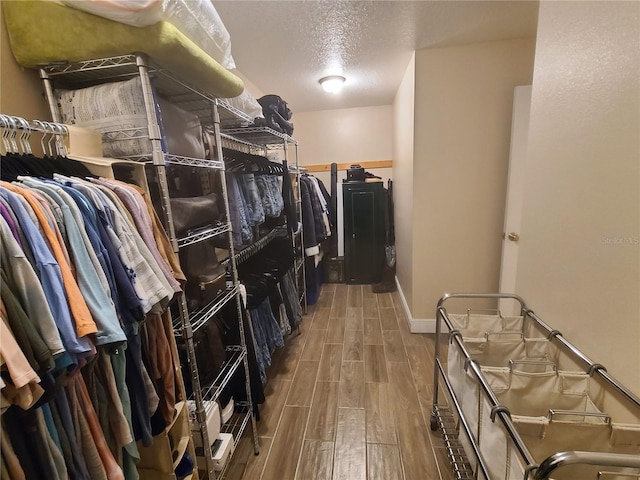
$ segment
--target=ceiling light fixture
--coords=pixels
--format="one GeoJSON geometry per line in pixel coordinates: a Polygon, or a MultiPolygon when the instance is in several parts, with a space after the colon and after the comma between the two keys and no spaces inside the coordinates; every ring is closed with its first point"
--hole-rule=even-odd
{"type": "Polygon", "coordinates": [[[319,82],[324,90],[329,93],[337,93],[341,90],[346,79],[342,76],[336,75],[324,77],[319,80],[319,82]]]}

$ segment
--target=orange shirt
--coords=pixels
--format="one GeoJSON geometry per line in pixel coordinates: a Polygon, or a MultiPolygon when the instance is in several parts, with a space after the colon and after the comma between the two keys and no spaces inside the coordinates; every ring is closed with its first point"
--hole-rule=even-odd
{"type": "Polygon", "coordinates": [[[24,197],[32,208],[40,223],[40,226],[51,249],[52,253],[59,265],[70,311],[74,320],[78,337],[82,337],[97,332],[97,327],[93,319],[75,279],[70,266],[59,243],[56,235],[51,228],[44,213],[38,201],[29,190],[17,186],[6,182],[0,182],[2,186],[24,197]]]}

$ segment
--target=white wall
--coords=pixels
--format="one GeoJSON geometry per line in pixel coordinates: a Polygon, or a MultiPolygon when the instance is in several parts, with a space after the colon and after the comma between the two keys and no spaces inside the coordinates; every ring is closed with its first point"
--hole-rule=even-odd
{"type": "Polygon", "coordinates": [[[294,126],[294,137],[300,142],[299,153],[302,164],[323,164],[380,160],[390,160],[392,153],[392,106],[378,106],[374,107],[353,108],[308,112],[294,112],[292,119],[294,126]]]}
{"type": "Polygon", "coordinates": [[[394,200],[396,247],[396,275],[408,305],[412,305],[413,293],[413,284],[414,206],[413,202],[414,190],[414,112],[415,90],[415,55],[413,55],[395,97],[393,106],[394,120],[393,152],[394,200]]]}
{"type": "MultiPolygon", "coordinates": [[[[392,106],[369,107],[294,113],[292,120],[294,124],[294,138],[299,142],[298,153],[301,166],[337,163],[356,163],[383,160],[393,160],[393,111],[392,106]]],[[[368,171],[386,180],[391,178],[392,169],[374,169],[368,171]]],[[[330,173],[317,173],[317,175],[329,189],[330,173]]],[[[346,177],[346,172],[339,172],[338,181],[346,177]]]]}
{"type": "Polygon", "coordinates": [[[526,189],[524,202],[517,281],[517,290],[546,322],[562,331],[567,338],[640,394],[640,15],[640,2],[541,2],[540,6],[533,86],[526,189]]]}
{"type": "MultiPolygon", "coordinates": [[[[533,69],[534,39],[517,39],[444,48],[426,49],[415,52],[415,151],[414,155],[412,293],[409,305],[413,319],[433,320],[437,301],[443,293],[452,291],[495,292],[498,288],[502,234],[510,139],[510,131],[514,86],[531,83],[533,69]]],[[[406,268],[404,262],[397,267],[401,272],[406,268]]]]}
{"type": "MultiPolygon", "coordinates": [[[[347,163],[356,164],[369,161],[392,160],[393,110],[391,106],[370,107],[294,113],[292,119],[294,126],[294,138],[299,142],[298,155],[301,166],[337,163],[347,163]]],[[[342,227],[342,209],[341,184],[346,175],[346,171],[338,171],[338,225],[342,227]]],[[[367,169],[367,171],[382,178],[385,183],[392,177],[392,168],[367,169]]],[[[316,172],[315,176],[323,182],[330,192],[330,172],[316,172]]],[[[343,255],[342,228],[339,228],[339,255],[343,255]]]]}

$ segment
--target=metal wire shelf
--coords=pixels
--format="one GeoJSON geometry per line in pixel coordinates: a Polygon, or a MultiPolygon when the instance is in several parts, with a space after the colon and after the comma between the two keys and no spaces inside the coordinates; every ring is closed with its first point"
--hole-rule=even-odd
{"type": "MultiPolygon", "coordinates": [[[[247,412],[234,413],[230,420],[221,427],[221,433],[231,433],[234,437],[234,443],[237,445],[242,435],[244,428],[250,419],[251,413],[250,411],[245,411],[247,412]]],[[[247,406],[246,402],[239,402],[236,404],[236,408],[246,408],[247,406]]]]}
{"type": "MultiPolygon", "coordinates": [[[[221,424],[220,433],[230,434],[233,436],[234,450],[236,449],[252,417],[252,412],[247,402],[236,402],[234,408],[242,411],[239,412],[235,412],[227,422],[222,425],[221,424]]],[[[222,470],[218,472],[216,478],[223,479],[228,468],[232,461],[232,457],[229,457],[222,470]]],[[[229,361],[230,370],[232,376],[234,371],[238,368],[239,364],[237,360],[242,360],[242,358],[238,359],[234,357],[232,362],[229,361]]],[[[202,449],[197,447],[196,452],[197,455],[202,456],[202,449]]],[[[233,355],[237,355],[236,351],[233,355]]]]}
{"type": "MultiPolygon", "coordinates": [[[[174,104],[198,116],[203,125],[208,126],[214,124],[214,115],[213,104],[217,105],[221,126],[225,134],[231,134],[241,140],[268,148],[281,148],[284,142],[297,146],[296,141],[290,136],[267,127],[256,127],[252,118],[226,101],[194,87],[177,76],[147,60],[147,67],[157,93],[174,104]]],[[[134,78],[139,74],[136,55],[127,55],[70,63],[55,63],[42,67],[51,78],[59,77],[60,84],[67,88],[82,88],[90,85],[134,78]]]]}
{"type": "Polygon", "coordinates": [[[186,166],[199,167],[220,170],[224,169],[224,164],[222,161],[179,156],[170,154],[164,154],[165,162],[170,164],[186,166]]]}
{"type": "MultiPolygon", "coordinates": [[[[163,68],[146,59],[145,63],[157,93],[172,103],[198,116],[203,125],[210,125],[214,123],[214,116],[213,105],[217,103],[221,123],[224,127],[231,128],[249,125],[253,123],[253,119],[224,101],[206,92],[193,87],[187,82],[163,68]]],[[[65,88],[82,88],[102,83],[126,80],[140,75],[136,55],[125,55],[70,63],[62,62],[50,64],[42,67],[49,77],[65,88]]]]}
{"type": "Polygon", "coordinates": [[[433,410],[445,444],[450,463],[457,480],[473,480],[474,476],[474,472],[470,465],[463,447],[459,439],[458,426],[453,414],[449,408],[445,406],[436,405],[433,410]]]}
{"type": "Polygon", "coordinates": [[[278,132],[268,127],[257,127],[236,128],[224,128],[224,133],[247,141],[251,143],[264,146],[267,148],[277,149],[281,148],[285,143],[293,145],[297,145],[297,141],[288,135],[283,133],[278,132]]]}
{"type": "Polygon", "coordinates": [[[75,62],[54,62],[42,67],[48,74],[51,77],[62,75],[71,80],[74,84],[78,84],[83,81],[108,81],[112,78],[128,74],[130,75],[137,74],[136,55],[125,55],[75,62]]]}
{"type": "MultiPolygon", "coordinates": [[[[136,142],[142,140],[146,140],[150,143],[141,145],[148,148],[147,152],[136,155],[117,156],[120,158],[142,162],[150,162],[153,158],[151,149],[152,148],[147,127],[133,127],[129,128],[124,128],[120,130],[100,132],[104,140],[117,141],[121,142],[126,141],[136,142]]],[[[206,168],[218,170],[224,169],[224,161],[181,156],[169,153],[163,153],[164,160],[166,164],[206,168]]]]}
{"type": "Polygon", "coordinates": [[[234,298],[237,292],[237,287],[235,287],[225,290],[212,302],[199,311],[195,312],[191,319],[192,330],[195,333],[203,326],[217,313],[230,301],[234,298]]]}
{"type": "MultiPolygon", "coordinates": [[[[265,247],[276,237],[283,234],[284,230],[276,227],[270,231],[265,235],[255,242],[245,248],[239,252],[235,254],[236,263],[239,264],[243,262],[249,258],[257,253],[265,247]]],[[[223,265],[227,266],[231,259],[228,258],[221,262],[223,265]]]]}
{"type": "MultiPolygon", "coordinates": [[[[236,449],[251,418],[251,411],[239,413],[234,413],[230,420],[221,427],[221,433],[229,433],[233,435],[234,443],[234,450],[236,449]]],[[[219,478],[224,479],[227,471],[231,463],[231,458],[229,458],[223,468],[221,472],[219,472],[219,478]]],[[[246,407],[246,402],[238,402],[235,406],[246,407]]]]}
{"type": "Polygon", "coordinates": [[[216,103],[219,108],[219,112],[222,120],[222,116],[232,116],[236,118],[235,122],[244,125],[249,125],[253,124],[254,119],[242,111],[233,106],[223,99],[216,99],[216,103]]]}
{"type": "Polygon", "coordinates": [[[208,385],[202,385],[203,399],[207,401],[213,401],[217,400],[222,390],[229,382],[241,364],[246,354],[246,352],[242,346],[231,346],[224,349],[227,351],[228,357],[224,363],[215,379],[208,385]]]}
{"type": "MultiPolygon", "coordinates": [[[[193,334],[201,328],[230,301],[233,299],[237,292],[237,287],[234,287],[223,290],[214,300],[199,310],[193,313],[190,317],[190,322],[193,334]]],[[[182,331],[182,326],[180,316],[178,315],[172,319],[172,324],[175,336],[180,336],[182,331]]]]}
{"type": "Polygon", "coordinates": [[[210,227],[201,229],[190,232],[187,236],[179,238],[177,241],[180,248],[184,247],[218,236],[231,230],[231,223],[226,223],[210,227]]]}
{"type": "Polygon", "coordinates": [[[258,145],[245,140],[242,140],[225,133],[221,133],[221,143],[223,148],[236,150],[243,151],[247,153],[262,152],[264,151],[264,146],[258,145]]]}
{"type": "Polygon", "coordinates": [[[147,139],[149,138],[148,131],[148,127],[135,127],[123,128],[118,130],[112,131],[105,131],[101,132],[103,138],[114,141],[115,140],[126,140],[147,139]]]}

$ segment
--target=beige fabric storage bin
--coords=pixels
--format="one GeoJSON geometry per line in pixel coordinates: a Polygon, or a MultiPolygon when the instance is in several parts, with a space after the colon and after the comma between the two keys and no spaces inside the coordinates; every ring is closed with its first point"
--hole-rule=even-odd
{"type": "MultiPolygon", "coordinates": [[[[610,415],[601,407],[609,403],[607,397],[611,394],[606,391],[586,373],[558,371],[531,372],[521,371],[514,367],[481,367],[481,371],[499,402],[510,410],[513,423],[538,464],[554,453],[565,451],[588,451],[640,455],[640,422],[627,423],[610,415]]],[[[491,406],[474,375],[464,369],[464,358],[457,346],[450,344],[448,358],[448,376],[460,402],[463,413],[471,426],[492,479],[522,480],[525,468],[501,422],[492,422],[490,418],[491,406]]],[[[602,467],[572,466],[559,469],[554,476],[554,480],[597,480],[602,467]]],[[[605,480],[629,480],[628,476],[616,475],[615,473],[640,473],[636,471],[610,468],[605,480]]],[[[470,450],[466,452],[470,458],[474,455],[470,450]]]]}

